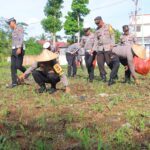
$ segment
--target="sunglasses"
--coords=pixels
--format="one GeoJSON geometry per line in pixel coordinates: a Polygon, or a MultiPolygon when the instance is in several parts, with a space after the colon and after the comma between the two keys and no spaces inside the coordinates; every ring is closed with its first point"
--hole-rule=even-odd
{"type": "Polygon", "coordinates": [[[99,25],[99,22],[95,22],[96,25],[99,25]]]}

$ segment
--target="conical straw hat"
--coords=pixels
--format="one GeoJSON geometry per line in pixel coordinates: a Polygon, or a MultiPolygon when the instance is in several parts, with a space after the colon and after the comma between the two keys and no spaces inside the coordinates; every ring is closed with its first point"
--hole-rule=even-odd
{"type": "Polygon", "coordinates": [[[44,62],[53,60],[59,57],[58,56],[58,55],[46,49],[44,49],[41,54],[37,56],[36,61],[39,62],[44,62]]]}
{"type": "Polygon", "coordinates": [[[140,45],[134,44],[133,46],[132,44],[132,49],[136,56],[137,55],[139,58],[144,59],[146,58],[146,51],[144,47],[140,45]]]}

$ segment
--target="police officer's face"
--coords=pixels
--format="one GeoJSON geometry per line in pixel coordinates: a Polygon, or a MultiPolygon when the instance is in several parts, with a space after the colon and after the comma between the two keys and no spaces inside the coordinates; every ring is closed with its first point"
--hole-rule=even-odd
{"type": "Polygon", "coordinates": [[[124,28],[123,30],[124,34],[128,35],[129,33],[129,29],[128,28],[124,28]]]}
{"type": "Polygon", "coordinates": [[[9,24],[9,27],[12,29],[14,29],[16,25],[17,24],[13,21],[12,20],[9,24]]]}
{"type": "Polygon", "coordinates": [[[95,20],[95,23],[98,27],[102,27],[103,25],[103,21],[101,20],[95,20]]]}
{"type": "Polygon", "coordinates": [[[90,35],[90,30],[89,30],[85,32],[86,37],[87,36],[90,35]]]}

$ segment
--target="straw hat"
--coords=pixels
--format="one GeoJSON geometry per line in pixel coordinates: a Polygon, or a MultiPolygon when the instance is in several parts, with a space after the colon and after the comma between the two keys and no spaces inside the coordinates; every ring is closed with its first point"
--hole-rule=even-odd
{"type": "Polygon", "coordinates": [[[41,54],[37,56],[36,61],[39,62],[44,62],[53,60],[59,57],[58,56],[58,55],[46,49],[44,49],[41,54]]]}
{"type": "Polygon", "coordinates": [[[132,49],[136,56],[137,55],[139,58],[144,59],[146,58],[146,51],[144,47],[140,45],[134,44],[133,46],[132,44],[132,49]]]}

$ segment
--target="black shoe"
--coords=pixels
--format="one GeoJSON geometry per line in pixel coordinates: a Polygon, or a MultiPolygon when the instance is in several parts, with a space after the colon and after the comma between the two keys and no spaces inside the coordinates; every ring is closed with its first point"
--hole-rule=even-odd
{"type": "Polygon", "coordinates": [[[110,86],[116,83],[115,82],[113,79],[110,79],[108,83],[108,86],[110,86]]]}
{"type": "Polygon", "coordinates": [[[114,78],[114,80],[118,80],[119,79],[117,74],[114,78]]]}
{"type": "Polygon", "coordinates": [[[52,94],[56,92],[57,91],[56,88],[51,88],[48,90],[49,94],[52,94]]]}
{"type": "Polygon", "coordinates": [[[130,84],[131,82],[132,81],[128,78],[129,79],[125,79],[122,83],[126,83],[130,84]]]}
{"type": "Polygon", "coordinates": [[[45,86],[42,86],[34,92],[39,93],[43,93],[47,92],[47,90],[45,86]]]}
{"type": "Polygon", "coordinates": [[[10,88],[11,89],[19,85],[17,84],[10,84],[5,86],[7,87],[5,88],[10,88]]]}
{"type": "Polygon", "coordinates": [[[102,82],[106,82],[107,81],[106,76],[102,76],[101,79],[102,82]]]}

